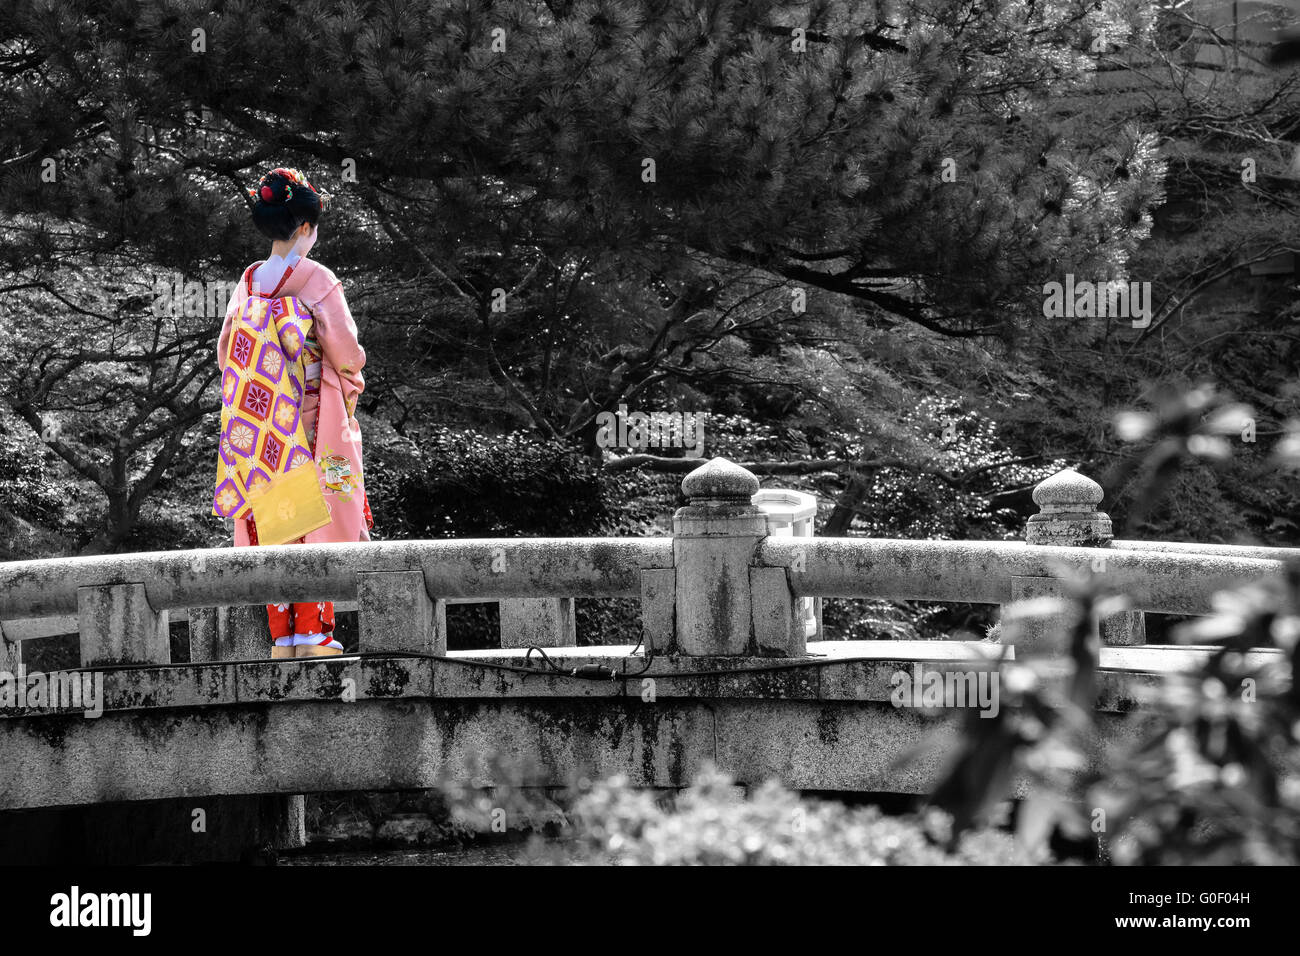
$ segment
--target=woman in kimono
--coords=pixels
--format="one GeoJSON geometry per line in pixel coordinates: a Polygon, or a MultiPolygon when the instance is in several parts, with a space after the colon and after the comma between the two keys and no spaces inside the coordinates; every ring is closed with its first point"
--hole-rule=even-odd
{"type": "MultiPolygon", "coordinates": [[[[310,312],[313,321],[304,342],[305,380],[301,398],[301,419],[312,454],[322,475],[321,488],[330,512],[330,523],[290,543],[367,542],[373,521],[367,499],[362,468],[361,436],[354,409],[365,385],[362,372],[366,359],[339,280],[328,268],[306,257],[317,236],[317,224],[324,207],[324,197],[295,169],[277,168],[263,176],[250,193],[254,226],[271,241],[270,256],[247,267],[232,299],[218,342],[218,357],[225,383],[233,321],[250,295],[265,298],[293,297],[310,312]]],[[[331,656],[342,653],[342,645],[332,634],[335,625],[332,601],[270,604],[267,608],[272,639],[272,658],[331,656]]],[[[257,528],[250,512],[234,517],[234,545],[258,545],[257,528]]]]}

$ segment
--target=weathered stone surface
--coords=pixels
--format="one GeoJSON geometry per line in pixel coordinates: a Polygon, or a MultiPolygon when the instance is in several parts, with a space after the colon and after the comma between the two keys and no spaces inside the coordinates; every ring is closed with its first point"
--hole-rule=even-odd
{"type": "Polygon", "coordinates": [[[1099,484],[1071,469],[1067,469],[1037,484],[1033,492],[1033,499],[1040,507],[1040,513],[1030,517],[1026,531],[1026,543],[1044,545],[1096,546],[1108,543],[1113,538],[1110,517],[1097,509],[1103,498],[1103,490],[1099,484]]]}
{"type": "Polygon", "coordinates": [[[395,571],[360,571],[357,577],[359,641],[361,651],[406,651],[431,654],[445,654],[447,643],[445,620],[445,604],[441,609],[426,590],[424,574],[418,570],[395,571]]]}
{"type": "Polygon", "coordinates": [[[275,601],[356,600],[358,571],[399,571],[417,567],[424,572],[427,593],[449,598],[549,597],[558,594],[576,597],[637,597],[640,569],[671,566],[672,542],[666,537],[415,540],[313,545],[289,545],[127,554],[0,563],[0,619],[27,618],[77,613],[78,586],[144,581],[149,602],[154,609],[263,604],[275,601]]]}
{"type": "Polygon", "coordinates": [[[110,663],[167,663],[170,659],[167,611],[155,611],[149,603],[142,583],[82,586],[77,591],[82,666],[110,663]]]}
{"type": "Polygon", "coordinates": [[[267,609],[264,604],[228,606],[218,613],[218,626],[214,651],[214,660],[269,660],[273,642],[270,631],[267,609]]]}
{"type": "MultiPolygon", "coordinates": [[[[229,797],[223,805],[229,821],[222,833],[228,846],[225,852],[233,855],[243,846],[268,833],[275,848],[301,847],[306,840],[304,795],[299,794],[229,797]],[[237,823],[240,819],[247,821],[241,830],[237,823]]],[[[215,661],[269,660],[272,644],[267,611],[265,605],[204,608],[211,613],[200,622],[199,639],[211,645],[205,649],[215,661]]],[[[134,686],[140,694],[164,690],[172,695],[176,707],[182,699],[192,700],[205,692],[238,693],[233,668],[196,668],[189,672],[194,679],[186,681],[187,673],[173,669],[148,669],[148,673],[157,676],[151,681],[138,677],[134,686]]],[[[192,641],[195,631],[192,616],[190,630],[192,641]]]]}
{"type": "Polygon", "coordinates": [[[551,647],[576,646],[575,616],[573,598],[551,598],[502,599],[499,603],[500,646],[504,648],[551,647]]]}
{"type": "MultiPolygon", "coordinates": [[[[532,786],[563,786],[577,774],[626,773],[636,784],[678,786],[709,758],[748,781],[775,773],[793,787],[875,789],[890,771],[890,759],[930,721],[891,704],[891,675],[923,660],[936,669],[987,667],[992,657],[1014,649],[975,643],[956,648],[941,642],[824,642],[808,649],[828,657],[820,663],[752,658],[665,657],[624,686],[619,682],[477,668],[466,657],[357,660],[183,666],[107,672],[105,716],[8,716],[0,720],[0,752],[5,754],[5,774],[0,776],[0,809],[80,803],[225,795],[435,787],[450,773],[473,787],[517,782],[532,786]],[[487,756],[495,752],[524,771],[518,780],[494,781],[487,756]],[[158,705],[164,695],[144,692],[151,674],[171,676],[172,705],[158,705]],[[339,691],[346,674],[362,692],[352,702],[339,691]]],[[[1102,648],[1099,708],[1106,714],[1139,710],[1138,692],[1153,671],[1188,670],[1204,662],[1209,652],[1168,648],[1102,648]]],[[[562,668],[602,661],[617,664],[630,648],[569,649],[562,668]]],[[[885,789],[920,787],[923,771],[893,779],[885,789]]],[[[485,660],[522,659],[517,651],[475,654],[485,660]]],[[[1280,651],[1260,652],[1256,663],[1280,659],[1280,651]]]]}
{"type": "MultiPolygon", "coordinates": [[[[887,679],[891,672],[917,662],[937,662],[959,667],[978,665],[1005,654],[1014,659],[1015,647],[980,642],[934,641],[814,642],[807,649],[815,658],[692,657],[660,654],[649,662],[629,646],[558,649],[549,654],[554,670],[535,656],[525,668],[522,651],[456,651],[445,658],[403,659],[341,657],[315,660],[108,670],[103,673],[103,709],[107,713],[227,706],[242,703],[349,702],[367,700],[510,699],[558,699],[589,700],[647,696],[712,700],[727,699],[888,700],[887,679]],[[594,666],[628,676],[626,681],[602,676],[592,679],[571,676],[575,668],[594,666]]],[[[1102,647],[1101,667],[1133,671],[1153,667],[1187,669],[1204,661],[1205,650],[1153,647],[1154,656],[1135,666],[1131,650],[1102,647]]],[[[53,711],[0,711],[0,723],[53,711]]],[[[1261,666],[1282,652],[1263,650],[1252,657],[1261,666]]]]}
{"type": "Polygon", "coordinates": [[[750,585],[753,622],[754,645],[751,650],[761,656],[801,657],[805,653],[806,637],[802,603],[793,597],[785,568],[750,567],[750,585]]]}
{"type": "Polygon", "coordinates": [[[387,659],[363,660],[349,656],[241,665],[233,673],[236,701],[336,701],[347,703],[358,700],[432,696],[432,664],[419,660],[387,659]]]}
{"type": "Polygon", "coordinates": [[[220,659],[218,648],[221,633],[226,627],[227,608],[223,606],[188,608],[189,653],[191,662],[211,661],[220,659]]]}
{"type": "Polygon", "coordinates": [[[641,571],[641,607],[642,639],[645,646],[657,654],[666,654],[675,651],[675,571],[671,569],[649,569],[641,571]]]}
{"type": "Polygon", "coordinates": [[[725,459],[716,458],[694,470],[684,478],[681,486],[692,502],[674,514],[673,561],[675,572],[675,647],[679,653],[692,656],[747,654],[754,650],[750,576],[756,546],[767,534],[767,521],[762,511],[750,502],[759,485],[752,474],[725,459]]]}
{"type": "MultiPolygon", "coordinates": [[[[578,596],[639,597],[642,570],[671,568],[675,542],[667,538],[636,539],[526,539],[522,541],[412,542],[216,550],[199,576],[186,552],[0,564],[0,618],[63,614],[76,609],[76,584],[103,574],[119,579],[128,574],[147,575],[146,594],[153,608],[201,606],[215,596],[228,603],[248,600],[251,623],[263,627],[257,601],[285,598],[290,589],[300,598],[351,599],[356,593],[356,570],[402,570],[398,561],[414,561],[423,571],[427,590],[441,585],[455,598],[483,599],[544,596],[561,591],[578,596]]],[[[1126,541],[1119,547],[1027,546],[1013,542],[910,541],[875,539],[798,539],[765,537],[758,546],[754,564],[788,568],[795,597],[870,597],[889,600],[927,600],[1006,604],[1012,576],[1051,576],[1059,568],[1083,570],[1104,557],[1107,572],[1121,579],[1137,610],[1184,614],[1208,614],[1213,591],[1257,580],[1281,580],[1285,562],[1259,549],[1208,547],[1206,555],[1157,543],[1147,552],[1126,541]]],[[[254,637],[249,652],[263,653],[266,643],[254,637]]],[[[705,509],[716,517],[727,514],[725,509],[705,509]]]]}
{"type": "Polygon", "coordinates": [[[249,605],[204,607],[187,609],[191,662],[269,659],[272,643],[266,605],[249,605]]]}
{"type": "Polygon", "coordinates": [[[759,491],[759,481],[751,472],[723,457],[715,457],[692,471],[682,480],[681,487],[686,497],[696,504],[718,501],[730,503],[736,501],[750,503],[753,495],[759,491]]]}
{"type": "Polygon", "coordinates": [[[1263,560],[1291,561],[1296,559],[1298,549],[1294,548],[1239,545],[1205,544],[1186,542],[1174,542],[1140,541],[1113,539],[1109,546],[1115,550],[1153,552],[1168,552],[1199,556],[1216,556],[1263,560]]]}
{"type": "Polygon", "coordinates": [[[1214,591],[1259,581],[1283,581],[1286,562],[1231,555],[1200,555],[1180,552],[1062,546],[1030,546],[1019,542],[814,538],[808,541],[768,537],[758,547],[756,564],[789,568],[792,591],[799,597],[869,597],[888,600],[917,600],[1001,604],[1009,603],[1012,577],[1050,577],[1062,572],[1082,574],[1104,559],[1106,572],[1121,584],[1134,609],[1163,613],[1211,614],[1214,591]]]}
{"type": "Polygon", "coordinates": [[[1032,493],[1032,500],[1045,512],[1059,512],[1094,511],[1103,499],[1103,490],[1099,484],[1076,471],[1067,468],[1037,484],[1032,493]]]}
{"type": "Polygon", "coordinates": [[[1141,611],[1126,611],[1106,618],[1101,623],[1101,638],[1103,643],[1110,646],[1134,646],[1146,644],[1145,617],[1141,611]]]}
{"type": "MultiPolygon", "coordinates": [[[[777,777],[796,789],[921,792],[931,786],[946,748],[954,739],[955,711],[939,718],[877,702],[757,701],[706,702],[662,699],[656,704],[614,699],[597,709],[582,701],[447,701],[435,709],[416,701],[367,702],[355,704],[244,705],[196,714],[116,715],[92,722],[50,717],[39,735],[31,721],[0,722],[0,741],[14,774],[0,783],[0,806],[10,807],[173,797],[197,800],[255,789],[281,792],[433,788],[447,775],[459,776],[468,786],[562,786],[578,775],[597,778],[621,772],[636,786],[681,787],[709,760],[749,785],[777,777]],[[939,748],[916,764],[899,767],[896,760],[934,732],[939,748]],[[498,780],[485,756],[495,754],[510,771],[510,780],[498,780]],[[50,734],[60,735],[58,747],[49,746],[50,734]]],[[[1103,715],[1108,735],[1120,729],[1103,715]]]]}
{"type": "Polygon", "coordinates": [[[697,518],[682,514],[689,510],[683,507],[675,518],[675,644],[679,652],[688,655],[742,655],[750,648],[752,633],[749,572],[754,548],[764,534],[761,513],[747,514],[739,508],[735,514],[697,518]]]}
{"type": "MultiPolygon", "coordinates": [[[[1004,609],[1003,626],[999,628],[1001,640],[1018,647],[1023,652],[1060,655],[1067,652],[1070,635],[1078,619],[1078,607],[1065,599],[1065,590],[1057,578],[1013,578],[1013,602],[1053,600],[1061,603],[1062,613],[1045,613],[1041,605],[1019,606],[1014,603],[1004,609]]],[[[1121,612],[1102,619],[1098,636],[1106,646],[1133,646],[1145,643],[1144,616],[1139,612],[1121,612]]]]}
{"type": "Polygon", "coordinates": [[[10,639],[4,632],[3,623],[0,623],[0,672],[17,673],[22,662],[22,642],[10,639]]]}
{"type": "Polygon", "coordinates": [[[1050,654],[1063,654],[1068,648],[1069,636],[1078,619],[1077,608],[1065,599],[1065,592],[1059,580],[1051,577],[1017,577],[1011,579],[1011,605],[1004,607],[1000,630],[1002,642],[1016,646],[1019,653],[1050,654]],[[1059,612],[1048,612],[1049,603],[1060,608],[1059,612]],[[1035,602],[1032,606],[1025,602],[1035,602]]]}

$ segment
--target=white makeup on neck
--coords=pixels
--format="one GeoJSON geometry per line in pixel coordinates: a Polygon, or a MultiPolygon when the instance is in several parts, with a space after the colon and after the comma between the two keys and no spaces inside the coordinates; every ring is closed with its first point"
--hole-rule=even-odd
{"type": "Polygon", "coordinates": [[[307,256],[317,239],[318,231],[317,226],[312,226],[310,231],[300,236],[288,253],[283,257],[273,254],[253,273],[252,282],[254,294],[269,294],[277,288],[286,272],[307,256]]]}

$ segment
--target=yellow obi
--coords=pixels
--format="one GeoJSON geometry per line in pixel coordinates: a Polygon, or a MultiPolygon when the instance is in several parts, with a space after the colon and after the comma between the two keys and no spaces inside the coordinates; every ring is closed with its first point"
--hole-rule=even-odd
{"type": "Polygon", "coordinates": [[[222,382],[221,434],[212,515],[240,518],[250,512],[249,493],[301,465],[314,465],[301,414],[305,383],[305,343],[313,322],[310,312],[294,296],[270,299],[248,297],[232,324],[222,382]]]}

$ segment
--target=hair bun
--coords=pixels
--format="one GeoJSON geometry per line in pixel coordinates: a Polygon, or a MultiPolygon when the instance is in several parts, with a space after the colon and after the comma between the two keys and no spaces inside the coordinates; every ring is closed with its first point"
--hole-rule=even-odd
{"type": "Polygon", "coordinates": [[[278,205],[290,202],[293,198],[295,186],[303,187],[319,200],[319,194],[302,173],[295,169],[284,167],[277,167],[261,177],[257,188],[249,191],[250,195],[267,203],[278,205]]]}
{"type": "Polygon", "coordinates": [[[286,239],[302,222],[316,223],[325,206],[326,196],[318,192],[299,170],[286,167],[276,167],[263,175],[253,187],[247,190],[255,225],[266,235],[273,239],[286,239]]]}

